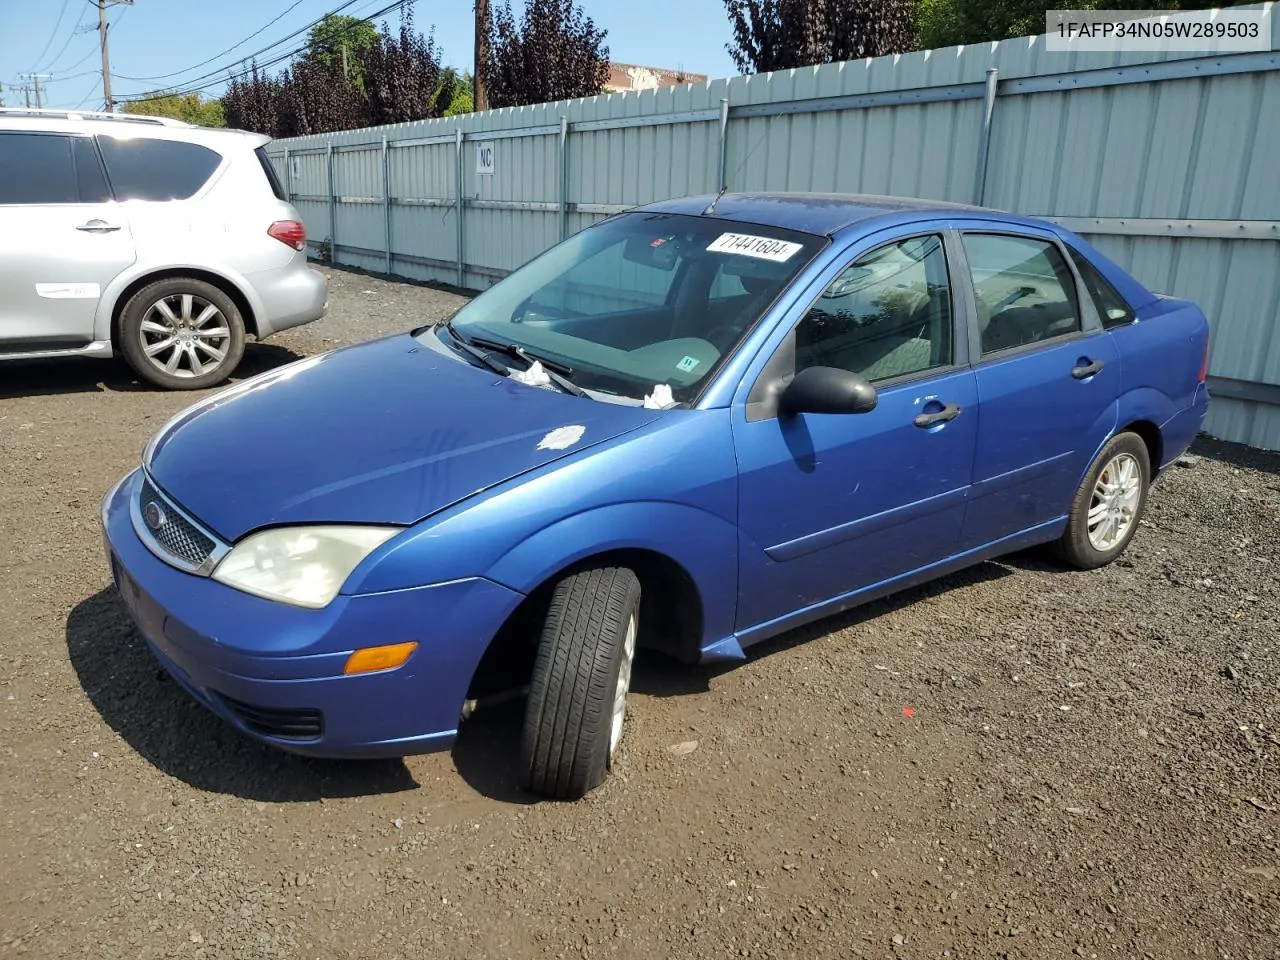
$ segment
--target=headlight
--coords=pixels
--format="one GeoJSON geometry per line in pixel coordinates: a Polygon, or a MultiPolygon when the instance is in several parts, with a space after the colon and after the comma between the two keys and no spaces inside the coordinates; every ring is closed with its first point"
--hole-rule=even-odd
{"type": "Polygon", "coordinates": [[[331,602],[355,567],[374,549],[399,532],[401,528],[326,525],[277,528],[253,534],[234,546],[212,573],[213,579],[251,594],[304,607],[323,608],[331,602]]]}

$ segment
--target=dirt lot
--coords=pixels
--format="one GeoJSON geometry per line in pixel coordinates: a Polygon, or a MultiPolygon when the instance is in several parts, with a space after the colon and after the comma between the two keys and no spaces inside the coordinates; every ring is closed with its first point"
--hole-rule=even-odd
{"type": "MultiPolygon", "coordinates": [[[[1280,458],[1204,442],[1195,466],[1175,469],[1158,485],[1147,521],[1126,558],[1104,571],[1071,574],[1019,555],[779,639],[732,671],[691,670],[656,659],[640,663],[617,775],[579,804],[534,803],[517,792],[509,774],[521,710],[515,704],[475,716],[452,754],[364,764],[303,761],[251,743],[203,711],[158,673],[110,588],[97,523],[99,497],[136,462],[146,438],[193,397],[143,390],[116,364],[67,363],[0,368],[0,956],[126,958],[715,957],[1254,957],[1280,956],[1280,458]]],[[[459,301],[449,293],[335,272],[328,319],[248,350],[248,372],[439,317],[459,301]]]]}

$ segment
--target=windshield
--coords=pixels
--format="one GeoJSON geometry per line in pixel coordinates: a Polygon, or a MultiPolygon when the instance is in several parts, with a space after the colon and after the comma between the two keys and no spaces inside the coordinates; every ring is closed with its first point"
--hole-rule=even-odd
{"type": "Polygon", "coordinates": [[[666,384],[676,402],[690,400],[791,280],[825,243],[825,238],[783,229],[705,217],[634,212],[609,219],[568,239],[527,264],[462,308],[453,318],[453,329],[469,340],[514,344],[569,371],[575,384],[593,392],[637,399],[666,384]]]}

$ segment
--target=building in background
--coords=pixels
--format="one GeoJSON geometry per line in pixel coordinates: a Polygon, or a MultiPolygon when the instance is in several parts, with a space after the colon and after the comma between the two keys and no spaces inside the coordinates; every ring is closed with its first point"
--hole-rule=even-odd
{"type": "Polygon", "coordinates": [[[652,89],[686,83],[702,83],[708,80],[707,75],[688,73],[684,71],[620,63],[609,61],[609,77],[606,82],[606,92],[620,92],[652,89]]]}

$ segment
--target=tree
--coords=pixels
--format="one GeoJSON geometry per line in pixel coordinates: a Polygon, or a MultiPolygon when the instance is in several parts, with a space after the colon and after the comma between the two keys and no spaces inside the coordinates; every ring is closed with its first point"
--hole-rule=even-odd
{"type": "Polygon", "coordinates": [[[456,82],[444,86],[438,50],[433,39],[414,31],[411,6],[403,6],[400,27],[394,34],[386,23],[373,33],[373,41],[357,56],[348,49],[348,72],[359,71],[360,83],[349,80],[339,59],[321,42],[273,78],[254,67],[231,82],[222,100],[229,125],[266,134],[275,138],[321,133],[439,116],[451,105],[456,93],[456,82]]]}
{"type": "Polygon", "coordinates": [[[914,49],[914,0],[724,0],[735,39],[725,46],[739,68],[744,72],[764,72],[904,52],[914,49]]]}
{"type": "Polygon", "coordinates": [[[460,72],[453,67],[443,69],[435,95],[435,104],[441,116],[452,116],[475,112],[473,76],[467,71],[460,72]]]}
{"type": "Polygon", "coordinates": [[[607,32],[599,29],[572,0],[526,0],[526,7],[518,23],[508,2],[494,13],[483,78],[490,108],[526,105],[594,95],[603,92],[608,75],[608,49],[603,43],[607,32]]]}
{"type": "Polygon", "coordinates": [[[124,103],[122,113],[137,115],[167,117],[206,127],[222,127],[226,125],[223,104],[218,100],[206,100],[198,93],[181,94],[167,91],[157,91],[141,99],[124,103]]]}
{"type": "MultiPolygon", "coordinates": [[[[1045,33],[1045,11],[1067,8],[1053,0],[921,0],[917,12],[917,31],[921,48],[929,48],[980,43],[1045,33]]],[[[1078,0],[1069,9],[1144,10],[1192,10],[1233,5],[1230,0],[1142,0],[1138,3],[1109,0],[1078,0]]]]}
{"type": "Polygon", "coordinates": [[[358,86],[363,82],[363,61],[378,39],[379,33],[370,21],[349,16],[328,14],[308,33],[307,59],[318,62],[331,69],[344,68],[345,76],[358,86]]]}

